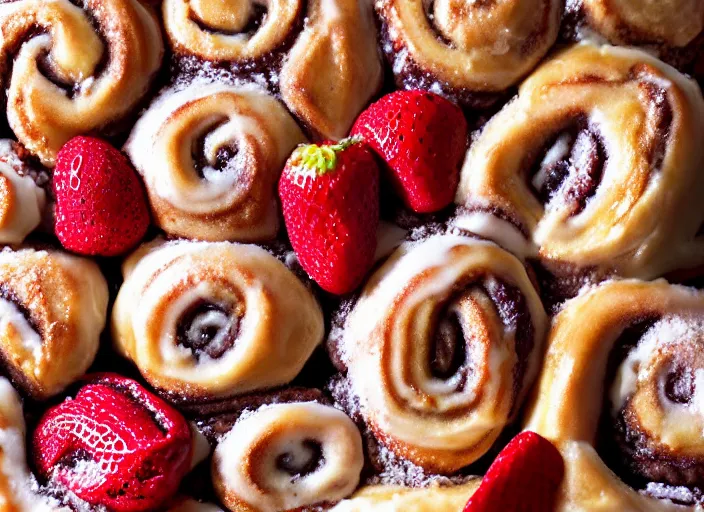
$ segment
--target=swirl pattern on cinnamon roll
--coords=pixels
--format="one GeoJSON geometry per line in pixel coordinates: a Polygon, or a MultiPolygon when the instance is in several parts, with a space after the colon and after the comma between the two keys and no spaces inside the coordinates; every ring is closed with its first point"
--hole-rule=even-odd
{"type": "Polygon", "coordinates": [[[100,335],[105,325],[108,300],[107,284],[97,265],[89,260],[56,251],[43,251],[31,249],[5,250],[0,253],[0,362],[23,392],[36,399],[45,399],[59,393],[83,375],[92,363],[98,350],[100,335]]]}
{"type": "Polygon", "coordinates": [[[697,235],[704,221],[704,207],[700,199],[704,189],[702,133],[704,129],[704,101],[696,84],[669,66],[639,50],[584,44],[567,49],[544,64],[520,87],[519,95],[490,120],[470,149],[462,171],[456,202],[466,208],[456,225],[496,241],[525,256],[538,258],[556,276],[566,267],[570,276],[580,269],[597,269],[602,273],[650,279],[676,269],[696,267],[704,263],[704,245],[697,235]]]}
{"type": "Polygon", "coordinates": [[[300,371],[322,338],[324,329],[322,312],[312,292],[282,263],[263,249],[256,246],[229,243],[173,242],[160,245],[144,246],[127,260],[124,267],[125,281],[117,297],[112,318],[113,337],[117,350],[133,362],[148,382],[176,399],[185,400],[225,398],[251,391],[266,389],[289,383],[300,371]]]}
{"type": "Polygon", "coordinates": [[[24,153],[19,145],[9,140],[0,140],[0,244],[19,244],[40,224],[46,203],[46,194],[44,190],[39,184],[44,180],[48,180],[48,176],[31,168],[23,159],[24,153]]]}
{"type": "Polygon", "coordinates": [[[381,86],[382,74],[370,4],[353,0],[271,0],[263,1],[241,0],[164,0],[163,12],[166,31],[178,58],[194,57],[198,60],[229,64],[235,75],[247,78],[263,77],[273,91],[280,93],[288,108],[319,137],[340,139],[346,135],[355,118],[381,86]]]}
{"type": "Polygon", "coordinates": [[[43,496],[36,492],[38,485],[28,468],[25,451],[26,441],[26,429],[20,397],[10,383],[0,376],[0,512],[70,512],[70,508],[62,506],[57,502],[43,496]]]}
{"type": "Polygon", "coordinates": [[[567,17],[584,17],[588,27],[602,35],[614,44],[663,44],[673,47],[684,47],[693,42],[704,30],[704,4],[698,0],[651,0],[647,1],[621,0],[572,0],[567,2],[567,17]]]}
{"type": "Polygon", "coordinates": [[[351,494],[358,485],[364,461],[361,435],[352,421],[342,412],[332,407],[310,402],[271,405],[262,408],[238,421],[216,448],[213,463],[213,479],[218,496],[230,510],[240,512],[273,512],[297,510],[303,507],[336,502],[351,494]]]}
{"type": "Polygon", "coordinates": [[[146,92],[161,63],[164,48],[159,27],[153,11],[137,0],[19,0],[0,4],[0,21],[3,27],[0,42],[0,74],[8,91],[7,110],[9,124],[22,144],[48,166],[53,166],[56,154],[62,145],[75,135],[102,129],[119,120],[131,111],[146,92]]]}
{"type": "Polygon", "coordinates": [[[669,510],[672,502],[691,505],[700,500],[704,482],[703,410],[704,366],[701,355],[704,344],[704,294],[692,289],[668,284],[664,281],[648,282],[625,280],[605,283],[570,301],[556,318],[549,339],[545,365],[527,419],[527,428],[551,439],[561,449],[566,465],[566,477],[561,490],[558,510],[669,510]],[[600,411],[603,415],[600,429],[600,411]]]}
{"type": "Polygon", "coordinates": [[[432,236],[422,242],[405,242],[370,279],[345,322],[338,348],[354,395],[358,397],[362,416],[375,438],[395,454],[430,472],[450,474],[477,460],[489,450],[504,428],[512,422],[538,367],[546,325],[546,316],[537,293],[522,263],[512,255],[492,243],[448,234],[432,236]]]}
{"type": "Polygon", "coordinates": [[[423,88],[450,96],[462,103],[477,107],[485,106],[495,100],[497,95],[515,84],[536,66],[557,39],[562,11],[562,2],[554,0],[511,0],[468,2],[457,0],[377,0],[376,9],[382,21],[382,39],[384,52],[391,62],[397,86],[410,89],[423,88]]]}
{"type": "Polygon", "coordinates": [[[260,241],[274,239],[279,227],[276,187],[284,163],[294,148],[305,140],[295,121],[274,97],[257,87],[238,87],[215,83],[203,85],[197,82],[182,90],[168,91],[155,101],[135,126],[125,147],[126,152],[138,171],[144,178],[155,222],[169,234],[196,239],[216,240],[260,241]]]}

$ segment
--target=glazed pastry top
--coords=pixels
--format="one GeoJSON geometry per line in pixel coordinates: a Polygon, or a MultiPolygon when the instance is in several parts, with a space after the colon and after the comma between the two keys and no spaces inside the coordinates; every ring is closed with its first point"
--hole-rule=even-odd
{"type": "Polygon", "coordinates": [[[704,504],[704,314],[701,273],[704,268],[704,96],[704,3],[696,0],[162,0],[0,0],[0,81],[6,94],[0,126],[0,512],[98,511],[106,499],[171,512],[455,512],[463,508],[502,449],[522,428],[539,433],[557,448],[564,462],[564,480],[556,483],[558,511],[694,510],[704,504]],[[68,237],[98,224],[93,208],[107,197],[120,206],[100,241],[120,238],[120,220],[143,220],[139,236],[124,251],[70,253],[59,226],[69,224],[68,237]],[[328,226],[324,247],[311,244],[320,276],[338,265],[361,272],[355,286],[336,296],[314,275],[297,240],[317,237],[328,226]],[[78,498],[89,458],[103,457],[106,487],[78,498]],[[70,417],[75,409],[103,428],[95,436],[70,417]],[[81,394],[94,372],[114,386],[81,394]],[[131,217],[128,205],[115,190],[130,190],[143,215],[131,217]],[[84,187],[108,175],[118,184],[83,195],[84,187]],[[347,202],[362,180],[367,187],[365,201],[347,202]],[[374,225],[361,236],[355,231],[371,211],[374,225]],[[37,437],[45,420],[56,435],[37,437]],[[75,489],[58,479],[62,472],[74,477],[75,489]],[[431,117],[454,112],[457,123],[431,117]],[[432,195],[445,182],[444,203],[432,195]],[[355,252],[376,256],[360,265],[355,252]]]}

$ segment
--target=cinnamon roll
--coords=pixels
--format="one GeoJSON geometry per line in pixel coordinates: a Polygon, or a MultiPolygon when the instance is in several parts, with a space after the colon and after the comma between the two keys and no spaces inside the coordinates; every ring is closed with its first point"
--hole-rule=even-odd
{"type": "Polygon", "coordinates": [[[222,502],[233,512],[274,512],[294,510],[315,505],[335,502],[351,494],[358,485],[364,461],[361,435],[352,421],[342,412],[332,407],[310,402],[266,406],[239,420],[216,448],[213,463],[213,478],[216,491],[222,502]]]}
{"type": "Polygon", "coordinates": [[[108,300],[107,284],[96,264],[88,260],[60,252],[29,249],[12,250],[6,249],[0,252],[0,363],[23,392],[36,399],[45,399],[59,393],[83,375],[92,363],[98,350],[100,335],[105,325],[108,300]]]}
{"type": "Polygon", "coordinates": [[[273,92],[279,92],[289,109],[319,137],[339,139],[346,136],[355,118],[381,86],[382,74],[370,4],[353,0],[288,0],[266,1],[239,0],[227,2],[216,0],[164,0],[163,13],[166,31],[177,58],[190,73],[202,73],[213,63],[219,68],[228,64],[235,76],[264,82],[273,92]]]}
{"type": "Polygon", "coordinates": [[[409,89],[427,89],[450,97],[462,104],[474,107],[486,107],[497,99],[498,95],[516,83],[536,66],[557,39],[562,11],[562,2],[555,0],[513,0],[468,2],[456,0],[378,0],[375,5],[382,24],[382,47],[392,67],[396,83],[399,87],[409,89]]]}
{"type": "Polygon", "coordinates": [[[550,439],[562,452],[566,467],[566,476],[560,494],[558,510],[681,510],[672,504],[701,505],[704,486],[704,449],[702,442],[704,415],[702,404],[704,365],[701,357],[704,340],[704,294],[693,289],[668,284],[664,281],[648,282],[628,280],[608,282],[571,300],[555,319],[549,338],[545,365],[527,419],[527,427],[550,439]]]}
{"type": "Polygon", "coordinates": [[[103,129],[121,119],[132,110],[144,95],[161,63],[163,48],[159,26],[152,9],[137,0],[19,0],[0,4],[0,23],[4,27],[0,39],[0,76],[7,91],[7,115],[10,126],[22,144],[48,166],[53,166],[56,154],[62,145],[75,135],[103,129]]]}
{"type": "Polygon", "coordinates": [[[135,126],[124,149],[139,172],[144,177],[155,223],[169,234],[182,237],[210,240],[262,241],[275,238],[279,227],[279,218],[276,196],[276,184],[287,158],[296,146],[305,140],[295,121],[275,98],[257,87],[239,87],[213,83],[207,85],[195,83],[184,89],[168,91],[153,103],[135,126]]]}
{"type": "Polygon", "coordinates": [[[698,0],[660,0],[647,2],[630,0],[571,0],[567,2],[565,21],[565,33],[569,38],[580,39],[592,37],[596,34],[606,39],[613,44],[646,46],[649,50],[653,50],[663,59],[678,67],[683,67],[690,71],[689,66],[693,60],[700,59],[701,50],[704,44],[704,4],[698,0]]]}
{"type": "Polygon", "coordinates": [[[446,487],[435,486],[428,488],[419,489],[379,486],[373,486],[362,488],[349,499],[341,502],[330,510],[333,512],[438,512],[461,511],[471,496],[476,490],[482,480],[478,478],[462,485],[446,487]]]}
{"type": "Polygon", "coordinates": [[[439,234],[421,241],[404,243],[370,279],[340,329],[333,328],[331,346],[346,369],[351,392],[359,406],[359,413],[376,440],[396,456],[411,462],[429,473],[450,474],[472,463],[488,452],[504,428],[513,421],[538,368],[546,325],[546,314],[523,264],[513,256],[492,243],[450,234],[439,234]]]}
{"type": "Polygon", "coordinates": [[[127,260],[124,267],[125,281],[117,297],[112,316],[112,330],[116,349],[135,364],[148,382],[175,400],[218,399],[289,383],[300,371],[322,338],[324,329],[322,312],[311,291],[282,263],[258,246],[227,243],[186,242],[145,245],[127,260]]]}
{"type": "Polygon", "coordinates": [[[41,222],[46,203],[46,194],[44,189],[40,186],[48,181],[48,177],[45,173],[35,170],[26,162],[25,153],[16,142],[2,139],[0,143],[0,244],[19,244],[23,242],[26,236],[36,229],[41,222]]]}
{"type": "Polygon", "coordinates": [[[470,149],[462,171],[456,202],[465,208],[456,225],[495,241],[528,258],[536,258],[553,276],[573,282],[576,274],[593,275],[596,280],[612,274],[649,279],[676,269],[696,267],[704,263],[704,245],[697,234],[704,223],[704,206],[700,199],[704,191],[704,155],[700,139],[704,126],[704,101],[696,84],[669,66],[639,50],[582,44],[555,55],[521,85],[518,96],[489,121],[470,149]]]}
{"type": "Polygon", "coordinates": [[[70,508],[61,505],[56,501],[43,496],[37,491],[38,485],[29,470],[25,453],[26,439],[26,429],[20,397],[10,383],[0,376],[0,512],[70,512],[70,508]]]}

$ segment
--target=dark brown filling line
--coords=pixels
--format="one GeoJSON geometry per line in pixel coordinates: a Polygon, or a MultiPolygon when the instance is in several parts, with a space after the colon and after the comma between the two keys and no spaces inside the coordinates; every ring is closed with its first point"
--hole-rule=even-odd
{"type": "Polygon", "coordinates": [[[595,195],[601,180],[608,158],[603,140],[596,127],[588,122],[585,116],[578,116],[573,120],[545,146],[540,157],[536,160],[530,173],[530,184],[537,198],[546,206],[559,196],[572,217],[584,210],[590,198],[595,195]],[[563,150],[562,154],[545,161],[552,149],[553,152],[563,150]]]}
{"type": "Polygon", "coordinates": [[[442,380],[448,380],[462,370],[467,371],[466,365],[467,359],[467,349],[461,323],[456,312],[443,310],[440,316],[431,345],[430,356],[430,367],[431,375],[442,380]]]}
{"type": "MultiPolygon", "coordinates": [[[[47,50],[39,55],[36,62],[38,69],[43,76],[53,84],[64,92],[69,99],[74,99],[80,92],[82,87],[81,83],[71,83],[61,79],[58,74],[51,60],[49,51],[47,50]]],[[[95,16],[80,2],[72,1],[70,2],[81,8],[93,29],[103,45],[104,51],[91,76],[96,78],[103,74],[112,58],[112,48],[103,28],[95,16]]],[[[37,26],[30,30],[19,40],[17,45],[8,53],[14,56],[19,50],[23,44],[38,36],[51,34],[51,27],[37,26]]]]}
{"type": "Polygon", "coordinates": [[[235,344],[239,335],[242,318],[236,308],[229,305],[215,303],[204,300],[199,300],[190,307],[181,317],[176,328],[176,336],[178,344],[191,350],[198,360],[204,357],[218,359],[224,356],[235,344]]]}
{"type": "Polygon", "coordinates": [[[322,446],[319,442],[313,439],[307,439],[302,442],[302,448],[306,451],[304,459],[299,459],[295,454],[288,452],[279,455],[276,460],[276,465],[277,469],[290,475],[294,481],[309,475],[319,470],[325,463],[325,459],[322,446]]]}
{"type": "Polygon", "coordinates": [[[225,120],[214,124],[208,128],[194,141],[191,153],[195,166],[196,173],[200,179],[204,179],[204,169],[210,168],[220,172],[224,171],[232,160],[237,156],[239,149],[236,145],[232,144],[221,146],[216,151],[215,162],[210,162],[205,153],[205,142],[208,135],[228,122],[225,120]]]}

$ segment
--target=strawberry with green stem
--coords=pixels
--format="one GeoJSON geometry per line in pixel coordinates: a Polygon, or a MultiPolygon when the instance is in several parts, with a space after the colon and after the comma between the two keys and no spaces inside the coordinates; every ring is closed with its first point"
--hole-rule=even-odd
{"type": "Polygon", "coordinates": [[[303,145],[297,148],[287,162],[279,183],[279,191],[286,226],[291,243],[304,270],[326,291],[336,294],[345,294],[358,287],[372,266],[376,247],[376,233],[379,222],[379,170],[373,155],[365,143],[359,138],[349,138],[338,143],[326,142],[319,145],[303,145]]]}

